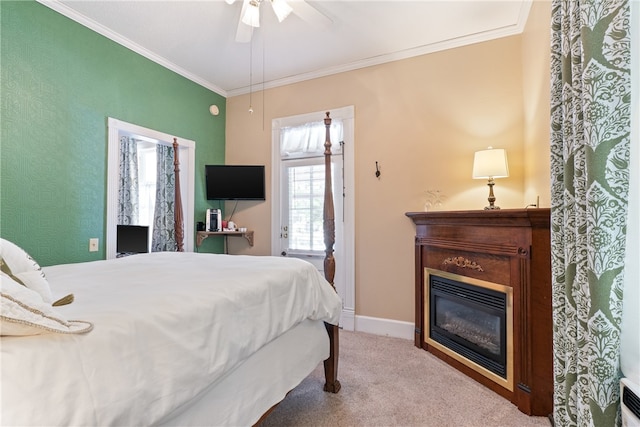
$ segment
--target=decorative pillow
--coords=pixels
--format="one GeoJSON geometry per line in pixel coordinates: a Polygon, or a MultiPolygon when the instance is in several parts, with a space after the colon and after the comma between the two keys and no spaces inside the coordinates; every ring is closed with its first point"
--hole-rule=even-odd
{"type": "Polygon", "coordinates": [[[73,320],[67,320],[54,310],[50,303],[44,302],[40,294],[31,289],[20,284],[4,273],[0,272],[0,336],[18,336],[35,335],[49,333],[61,333],[70,334],[90,332],[94,326],[89,322],[73,320]]]}
{"type": "Polygon", "coordinates": [[[45,276],[37,262],[32,258],[22,249],[10,241],[0,238],[0,263],[1,271],[8,275],[17,282],[35,291],[41,295],[44,302],[52,303],[53,299],[49,284],[45,276]]]}

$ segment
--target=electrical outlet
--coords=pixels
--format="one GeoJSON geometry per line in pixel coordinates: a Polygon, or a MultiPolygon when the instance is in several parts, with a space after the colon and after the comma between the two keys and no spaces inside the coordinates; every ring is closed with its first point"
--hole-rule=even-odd
{"type": "Polygon", "coordinates": [[[90,238],[89,241],[89,252],[96,252],[100,249],[98,247],[99,245],[99,239],[97,238],[90,238]]]}
{"type": "Polygon", "coordinates": [[[541,197],[537,196],[536,201],[535,203],[530,204],[525,207],[525,209],[527,209],[531,207],[540,208],[540,198],[541,197]]]}

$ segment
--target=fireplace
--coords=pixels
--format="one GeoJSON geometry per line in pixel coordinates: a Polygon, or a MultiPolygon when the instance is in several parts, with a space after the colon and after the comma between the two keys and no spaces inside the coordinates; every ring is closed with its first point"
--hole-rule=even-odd
{"type": "Polygon", "coordinates": [[[512,288],[498,284],[425,267],[425,305],[425,313],[424,324],[426,328],[425,339],[427,343],[510,391],[513,391],[513,303],[512,288]]]}
{"type": "Polygon", "coordinates": [[[550,239],[550,209],[516,209],[457,211],[407,212],[416,225],[415,246],[415,316],[414,343],[512,402],[523,412],[530,415],[550,415],[553,407],[553,380],[550,239]],[[434,289],[429,289],[433,280],[437,283],[434,289]]]}

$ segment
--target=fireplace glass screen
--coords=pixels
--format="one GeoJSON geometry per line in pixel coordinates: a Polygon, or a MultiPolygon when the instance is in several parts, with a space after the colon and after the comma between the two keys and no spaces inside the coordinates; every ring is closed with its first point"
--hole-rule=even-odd
{"type": "Polygon", "coordinates": [[[500,317],[480,310],[469,310],[468,305],[459,303],[450,299],[437,297],[436,300],[436,313],[435,326],[441,328],[451,334],[476,345],[490,354],[500,356],[501,329],[501,321],[500,317]]]}
{"type": "Polygon", "coordinates": [[[506,317],[507,313],[507,295],[501,292],[442,277],[431,275],[429,288],[430,296],[430,323],[429,328],[430,338],[457,353],[503,378],[507,375],[506,317]]]}

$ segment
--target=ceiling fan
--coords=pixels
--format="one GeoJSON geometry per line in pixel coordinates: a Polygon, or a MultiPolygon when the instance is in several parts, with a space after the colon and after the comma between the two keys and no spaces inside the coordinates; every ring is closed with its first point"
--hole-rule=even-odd
{"type": "MultiPolygon", "coordinates": [[[[333,23],[329,18],[310,5],[304,0],[242,0],[242,8],[235,38],[236,42],[249,42],[252,37],[253,29],[260,26],[260,7],[262,3],[270,3],[275,14],[280,23],[292,12],[306,22],[317,26],[324,27],[329,26],[333,23]]],[[[225,0],[229,5],[233,4],[236,0],[225,0]]]]}

